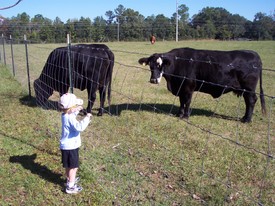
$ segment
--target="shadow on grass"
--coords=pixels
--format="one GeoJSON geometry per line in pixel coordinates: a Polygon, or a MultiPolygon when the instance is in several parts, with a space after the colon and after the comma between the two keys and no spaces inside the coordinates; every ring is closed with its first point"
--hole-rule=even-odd
{"type": "MultiPolygon", "coordinates": [[[[123,111],[131,110],[132,111],[144,111],[153,112],[157,113],[171,115],[176,117],[179,109],[179,107],[174,105],[168,104],[158,104],[143,103],[139,104],[123,104],[111,105],[109,110],[109,107],[105,107],[105,111],[111,115],[118,116],[120,116],[123,111]],[[107,111],[111,110],[110,111],[110,112],[107,111]]],[[[207,110],[203,109],[192,108],[190,116],[203,116],[217,118],[228,120],[238,121],[239,119],[238,118],[220,114],[207,110]]]]}
{"type": "Polygon", "coordinates": [[[19,100],[22,105],[25,105],[30,107],[34,107],[38,106],[36,104],[36,98],[28,95],[26,96],[24,96],[21,98],[19,100]]]}
{"type": "Polygon", "coordinates": [[[46,102],[42,105],[37,105],[36,98],[32,96],[25,96],[21,98],[20,97],[20,101],[22,105],[25,105],[31,107],[40,107],[44,109],[59,110],[58,102],[57,101],[47,100],[47,102],[46,102]]]}
{"type": "Polygon", "coordinates": [[[12,163],[18,163],[22,165],[25,169],[29,170],[34,174],[38,175],[40,177],[45,180],[53,183],[57,185],[64,186],[64,181],[61,174],[55,173],[53,172],[49,169],[47,167],[35,162],[37,155],[35,154],[32,155],[27,155],[15,156],[11,156],[9,160],[12,163]]]}
{"type": "MultiPolygon", "coordinates": [[[[171,104],[154,104],[148,103],[132,104],[125,104],[127,103],[123,104],[111,105],[110,110],[110,114],[116,116],[120,116],[123,111],[128,111],[126,110],[135,111],[144,111],[157,113],[162,114],[168,114],[174,116],[178,113],[179,107],[171,104]]],[[[209,116],[213,115],[213,112],[201,109],[193,109],[191,115],[200,115],[209,116]]],[[[109,111],[109,107],[106,107],[105,110],[108,111],[109,111]]]]}

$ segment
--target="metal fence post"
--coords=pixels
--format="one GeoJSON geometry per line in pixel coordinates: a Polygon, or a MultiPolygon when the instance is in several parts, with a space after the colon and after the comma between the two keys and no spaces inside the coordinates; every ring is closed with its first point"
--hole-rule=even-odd
{"type": "Polygon", "coordinates": [[[15,70],[14,59],[13,48],[13,44],[12,37],[10,34],[10,38],[11,50],[12,64],[13,72],[13,76],[15,76],[15,70]]]}
{"type": "Polygon", "coordinates": [[[68,59],[69,75],[70,91],[72,94],[73,92],[73,77],[72,77],[73,75],[71,61],[71,43],[70,34],[67,34],[67,41],[68,47],[67,45],[68,51],[68,59]]]}
{"type": "Polygon", "coordinates": [[[31,97],[31,92],[30,81],[29,66],[28,56],[28,52],[27,39],[25,34],[24,36],[25,49],[26,57],[26,62],[27,70],[28,84],[29,93],[29,97],[31,97]]]}

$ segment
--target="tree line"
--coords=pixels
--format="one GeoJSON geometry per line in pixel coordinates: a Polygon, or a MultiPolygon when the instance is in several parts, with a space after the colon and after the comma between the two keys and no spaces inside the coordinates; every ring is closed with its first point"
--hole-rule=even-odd
{"type": "Polygon", "coordinates": [[[39,43],[43,42],[48,43],[58,43],[65,42],[66,34],[70,33],[73,42],[94,42],[117,41],[147,41],[152,34],[159,40],[176,40],[176,24],[178,29],[178,40],[197,39],[207,39],[230,40],[240,39],[251,40],[275,40],[275,10],[270,16],[260,12],[255,14],[253,22],[237,14],[232,14],[223,8],[217,7],[205,7],[201,11],[190,18],[188,13],[189,9],[186,5],[182,4],[178,6],[178,13],[175,13],[169,18],[161,14],[145,17],[137,11],[120,5],[113,11],[106,11],[105,18],[98,16],[92,20],[90,18],[68,19],[64,24],[58,16],[52,20],[40,14],[35,15],[32,19],[27,13],[18,14],[16,17],[8,18],[2,17],[0,23],[0,33],[7,37],[12,36],[13,39],[22,39],[22,35],[26,35],[28,40],[39,43]]]}

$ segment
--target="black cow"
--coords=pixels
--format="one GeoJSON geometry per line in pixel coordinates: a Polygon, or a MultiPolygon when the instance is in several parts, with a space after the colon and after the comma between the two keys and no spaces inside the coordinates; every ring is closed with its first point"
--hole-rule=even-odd
{"type": "Polygon", "coordinates": [[[87,112],[91,112],[96,96],[96,91],[99,90],[100,96],[100,107],[97,115],[100,116],[103,114],[104,103],[106,98],[106,90],[108,93],[108,101],[110,107],[111,88],[111,84],[114,61],[114,54],[105,44],[79,44],[70,47],[70,53],[68,51],[68,47],[62,47],[54,49],[50,54],[39,78],[34,81],[34,88],[36,96],[37,104],[41,106],[47,102],[48,98],[52,95],[53,91],[58,91],[61,95],[67,92],[70,86],[70,78],[72,81],[73,87],[82,90],[87,89],[88,95],[88,101],[87,112]],[[69,71],[69,64],[68,53],[70,54],[72,72],[69,71]]]}
{"type": "Polygon", "coordinates": [[[243,122],[250,122],[251,120],[254,108],[257,98],[255,91],[258,80],[260,78],[260,97],[262,109],[262,113],[265,114],[266,110],[265,105],[264,95],[262,87],[262,63],[260,57],[256,52],[247,50],[225,51],[197,50],[190,48],[176,48],[166,53],[154,54],[147,58],[140,58],[138,63],[150,66],[151,74],[150,82],[156,84],[160,82],[162,76],[166,79],[168,90],[174,95],[179,96],[180,104],[180,108],[178,114],[179,118],[188,118],[190,113],[189,109],[193,92],[196,91],[203,92],[212,95],[213,98],[217,98],[226,93],[232,91],[239,96],[243,95],[246,106],[246,112],[242,119],[243,122]]]}

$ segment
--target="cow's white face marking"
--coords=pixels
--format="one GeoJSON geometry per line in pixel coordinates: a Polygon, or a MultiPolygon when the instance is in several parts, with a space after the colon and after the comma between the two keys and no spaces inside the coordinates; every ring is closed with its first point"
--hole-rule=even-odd
{"type": "MultiPolygon", "coordinates": [[[[160,57],[159,57],[156,62],[157,62],[159,68],[162,66],[163,62],[162,58],[160,57]]],[[[161,71],[160,75],[157,79],[157,82],[160,83],[161,81],[161,77],[162,79],[163,72],[161,71]]]]}
{"type": "Polygon", "coordinates": [[[162,58],[159,57],[156,62],[157,62],[159,67],[161,66],[163,62],[162,58]]]}
{"type": "Polygon", "coordinates": [[[161,78],[162,78],[163,72],[162,73],[161,71],[160,76],[158,79],[157,77],[157,82],[160,83],[161,82],[161,78]]]}

